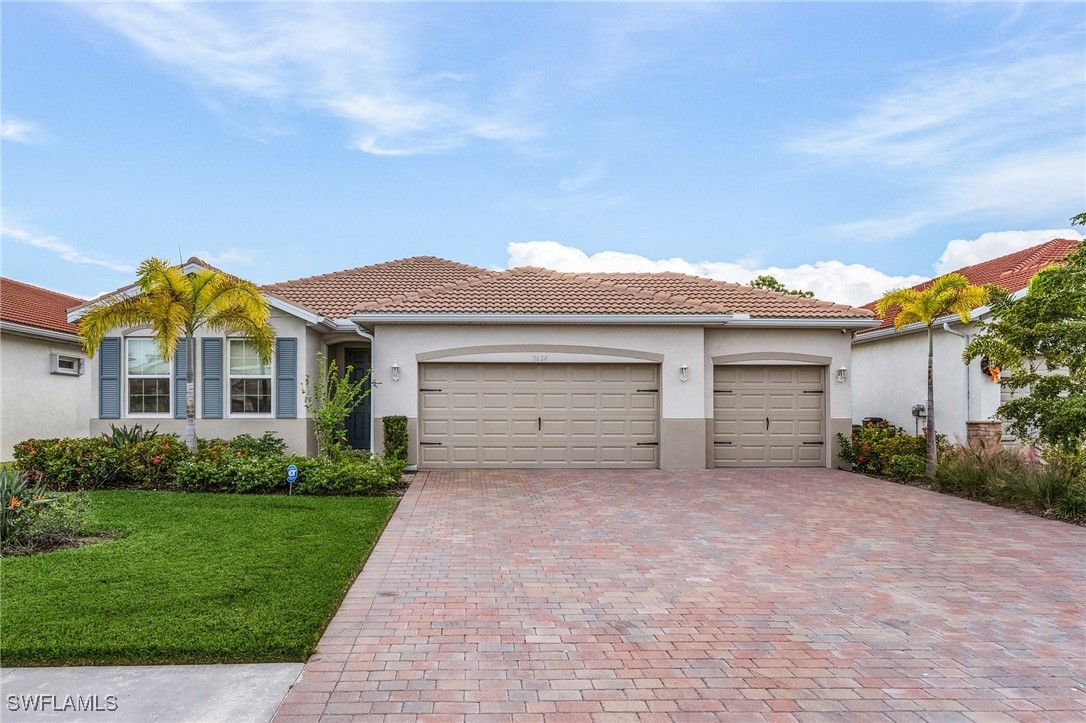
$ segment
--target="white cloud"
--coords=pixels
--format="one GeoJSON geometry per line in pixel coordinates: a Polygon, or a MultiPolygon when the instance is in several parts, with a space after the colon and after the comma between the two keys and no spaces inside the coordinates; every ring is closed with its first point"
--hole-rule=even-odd
{"type": "Polygon", "coordinates": [[[508,244],[508,267],[532,265],[568,272],[654,272],[671,271],[745,284],[762,274],[772,275],[788,287],[812,290],[819,299],[857,305],[878,299],[887,289],[917,284],[927,279],[923,275],[893,276],[861,264],[846,264],[837,260],[823,261],[791,267],[772,266],[755,268],[736,263],[705,261],[692,262],[681,258],[653,259],[636,254],[614,251],[605,251],[589,255],[580,249],[552,241],[535,241],[508,244]]]}
{"type": "Polygon", "coordinates": [[[205,250],[196,251],[194,255],[204,261],[213,266],[220,268],[231,264],[242,265],[252,264],[261,253],[253,249],[237,248],[232,247],[221,251],[217,253],[205,250]]]}
{"type": "Polygon", "coordinates": [[[988,232],[973,240],[957,239],[950,241],[935,266],[935,273],[942,274],[1005,255],[1058,238],[1082,240],[1082,234],[1069,228],[1049,230],[988,232]]]}
{"type": "Polygon", "coordinates": [[[215,3],[108,3],[79,5],[88,14],[197,83],[255,98],[322,112],[349,122],[353,131],[350,146],[367,153],[388,156],[443,152],[479,139],[515,143],[538,136],[537,124],[521,121],[502,99],[469,101],[463,87],[473,79],[454,72],[421,72],[415,69],[410,32],[397,26],[382,6],[358,3],[270,3],[230,5],[215,3]]]}
{"type": "Polygon", "coordinates": [[[0,123],[0,132],[4,141],[31,144],[44,142],[47,136],[37,124],[7,116],[0,123]]]}
{"type": "Polygon", "coordinates": [[[0,233],[4,237],[31,246],[52,252],[62,259],[68,262],[101,266],[115,271],[127,273],[134,272],[134,267],[116,262],[87,256],[72,245],[62,242],[51,236],[43,236],[13,227],[2,227],[0,233]]]}

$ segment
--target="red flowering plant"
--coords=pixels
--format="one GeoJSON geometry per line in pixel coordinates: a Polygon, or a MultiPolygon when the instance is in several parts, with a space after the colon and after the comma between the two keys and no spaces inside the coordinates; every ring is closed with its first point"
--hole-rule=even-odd
{"type": "Polygon", "coordinates": [[[840,446],[839,458],[851,465],[854,471],[882,474],[893,458],[902,455],[915,455],[922,458],[926,457],[926,437],[922,435],[914,436],[906,434],[902,429],[885,422],[854,426],[850,436],[837,435],[840,446]]]}

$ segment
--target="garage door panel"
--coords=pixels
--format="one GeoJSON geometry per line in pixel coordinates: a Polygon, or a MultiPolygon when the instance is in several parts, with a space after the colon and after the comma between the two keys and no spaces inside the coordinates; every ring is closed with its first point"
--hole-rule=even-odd
{"type": "Polygon", "coordinates": [[[823,367],[794,365],[732,366],[725,365],[714,368],[713,458],[715,466],[820,466],[824,459],[824,445],[804,442],[823,442],[825,431],[824,371],[823,367]]]}
{"type": "Polygon", "coordinates": [[[420,441],[427,442],[419,460],[434,466],[482,464],[492,466],[657,466],[658,393],[654,391],[657,386],[658,369],[655,365],[569,364],[434,364],[421,364],[420,387],[437,390],[420,393],[420,441]],[[432,451],[444,448],[454,450],[446,453],[432,451]],[[638,448],[637,442],[652,442],[638,448]]]}

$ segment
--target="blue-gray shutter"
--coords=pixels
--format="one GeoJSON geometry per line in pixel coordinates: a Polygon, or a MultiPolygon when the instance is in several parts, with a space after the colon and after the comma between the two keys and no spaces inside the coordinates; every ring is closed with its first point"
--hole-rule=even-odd
{"type": "Polygon", "coordinates": [[[276,377],[276,418],[297,418],[297,338],[277,338],[275,363],[276,377]]]}
{"type": "Polygon", "coordinates": [[[202,341],[202,377],[201,381],[202,395],[202,417],[208,419],[223,419],[223,338],[204,337],[202,341]]]}
{"type": "Polygon", "coordinates": [[[185,419],[187,415],[187,404],[186,389],[188,345],[186,339],[182,338],[178,340],[174,358],[174,418],[185,419]]]}
{"type": "Polygon", "coordinates": [[[121,415],[121,337],[107,337],[102,340],[99,351],[99,419],[119,419],[121,415]]]}

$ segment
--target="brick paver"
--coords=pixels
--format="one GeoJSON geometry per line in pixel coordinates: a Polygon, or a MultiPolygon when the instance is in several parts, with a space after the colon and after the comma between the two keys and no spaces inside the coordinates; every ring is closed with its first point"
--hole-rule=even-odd
{"type": "Polygon", "coordinates": [[[420,473],[275,719],[281,723],[321,720],[516,721],[674,720],[801,721],[1083,721],[1086,713],[1086,529],[833,470],[724,471],[478,471],[466,473],[420,473]]]}

